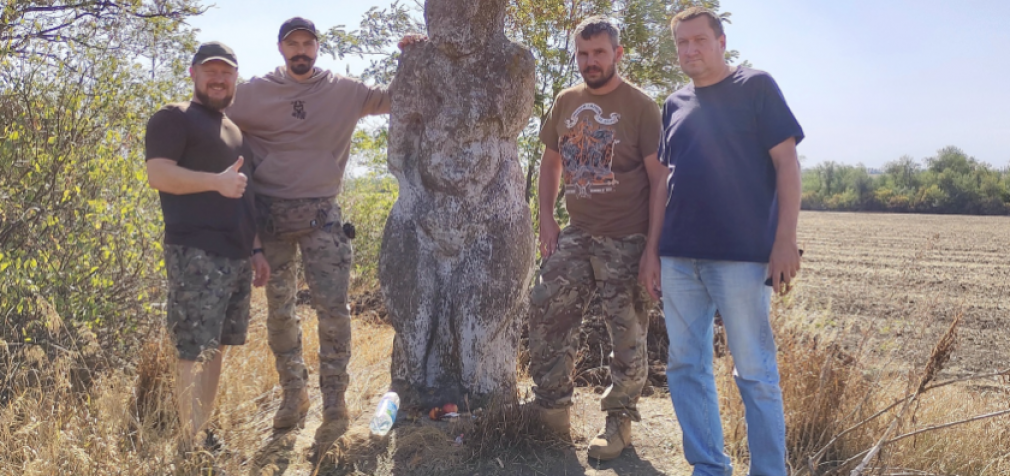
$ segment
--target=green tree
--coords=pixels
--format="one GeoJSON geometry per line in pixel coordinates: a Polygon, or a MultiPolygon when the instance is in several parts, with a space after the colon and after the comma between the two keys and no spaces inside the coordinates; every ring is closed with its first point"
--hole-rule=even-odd
{"type": "Polygon", "coordinates": [[[925,159],[925,168],[911,156],[904,156],[885,165],[883,174],[871,175],[865,167],[841,165],[830,161],[803,171],[803,208],[808,209],[934,213],[982,214],[1010,214],[1010,172],[1006,169],[998,170],[969,156],[957,147],[950,146],[939,150],[935,156],[925,159]]]}
{"type": "Polygon", "coordinates": [[[884,168],[885,174],[896,189],[913,190],[919,186],[918,179],[918,174],[922,169],[919,163],[911,156],[905,155],[895,161],[887,163],[884,168]]]}
{"type": "MultiPolygon", "coordinates": [[[[537,220],[538,209],[532,201],[536,194],[537,175],[543,147],[538,138],[540,123],[552,106],[554,97],[562,90],[581,81],[575,61],[572,32],[583,19],[593,15],[602,14],[614,18],[619,24],[626,53],[625,59],[620,67],[625,78],[649,91],[658,101],[689,81],[677,65],[676,50],[669,29],[669,22],[676,13],[692,6],[704,6],[718,12],[720,6],[718,0],[680,0],[673,2],[653,0],[509,0],[506,23],[506,35],[531,49],[536,60],[537,74],[534,114],[518,141],[520,155],[526,175],[525,195],[537,220]]],[[[423,31],[423,2],[395,0],[387,9],[374,8],[367,12],[356,30],[350,31],[343,25],[330,28],[324,40],[324,51],[340,58],[352,55],[370,59],[370,65],[361,74],[363,79],[381,84],[389,82],[393,76],[398,55],[394,44],[405,34],[423,31]]],[[[373,126],[368,129],[368,134],[376,138],[383,133],[384,125],[373,126]]],[[[563,220],[566,216],[560,195],[556,211],[563,220]]],[[[739,55],[735,50],[727,53],[727,60],[735,60],[739,55]]],[[[378,140],[368,140],[358,144],[380,144],[378,140]]],[[[356,149],[358,157],[369,155],[362,149],[356,149]]],[[[730,13],[721,13],[724,21],[729,22],[730,13]]]]}
{"type": "MultiPolygon", "coordinates": [[[[39,345],[52,354],[58,348],[77,349],[83,336],[92,357],[101,348],[114,349],[128,341],[124,337],[149,315],[147,305],[159,297],[160,225],[156,195],[147,187],[143,164],[143,139],[146,120],[161,103],[182,98],[187,94],[184,58],[194,45],[194,35],[183,20],[201,12],[199,5],[188,0],[7,2],[3,8],[0,35],[0,125],[0,265],[0,342],[23,347],[39,345]]],[[[0,372],[8,381],[1,388],[9,389],[24,369],[6,368],[0,372]]]]}

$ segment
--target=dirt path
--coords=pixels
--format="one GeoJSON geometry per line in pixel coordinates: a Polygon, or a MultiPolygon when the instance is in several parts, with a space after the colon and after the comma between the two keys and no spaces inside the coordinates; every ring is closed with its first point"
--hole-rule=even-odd
{"type": "MultiPolygon", "coordinates": [[[[560,450],[546,450],[523,454],[504,454],[495,460],[480,462],[434,473],[424,467],[412,469],[395,461],[396,448],[395,437],[391,437],[387,455],[380,456],[373,462],[355,467],[338,467],[330,463],[321,464],[319,475],[375,474],[384,475],[435,474],[454,475],[496,474],[501,475],[566,475],[611,476],[690,475],[690,469],[680,453],[680,431],[672,415],[672,408],[666,395],[642,399],[643,422],[633,425],[634,445],[614,461],[602,463],[588,460],[585,449],[588,440],[603,424],[604,415],[596,410],[597,395],[580,389],[573,412],[575,431],[580,436],[575,443],[579,446],[560,450]]],[[[320,424],[320,410],[314,407],[308,417],[304,429],[270,435],[256,456],[251,473],[259,475],[311,475],[315,468],[307,459],[315,430],[320,424]]],[[[368,418],[361,414],[353,423],[351,432],[362,433],[367,426],[368,418]]],[[[400,422],[392,434],[414,425],[409,422],[400,422]]],[[[450,439],[447,426],[442,425],[446,441],[450,439]]],[[[424,453],[414,456],[414,461],[425,458],[424,453]]],[[[442,452],[433,451],[433,458],[442,452]]],[[[318,398],[316,389],[312,398],[318,398]]]]}
{"type": "MultiPolygon", "coordinates": [[[[573,414],[573,427],[576,438],[576,446],[561,450],[546,450],[517,454],[503,452],[500,458],[446,468],[433,472],[429,460],[454,452],[447,425],[423,424],[442,430],[441,437],[437,436],[421,450],[398,448],[398,442],[419,426],[419,422],[399,421],[388,441],[367,443],[357,451],[370,454],[355,466],[334,466],[332,462],[324,462],[319,469],[318,475],[376,474],[387,475],[437,474],[441,476],[482,474],[521,475],[689,475],[690,470],[681,454],[680,428],[676,423],[669,397],[662,392],[642,399],[640,405],[643,421],[633,426],[634,446],[628,449],[615,461],[604,463],[587,461],[585,446],[603,424],[604,416],[598,409],[599,395],[590,388],[581,388],[577,390],[573,414]],[[402,451],[411,451],[409,461],[418,463],[416,467],[403,463],[402,451]]],[[[310,398],[313,403],[303,428],[285,432],[274,432],[270,427],[270,419],[280,401],[280,392],[276,388],[261,397],[262,403],[256,419],[228,429],[232,433],[242,432],[244,448],[235,448],[231,457],[247,460],[243,465],[252,475],[277,476],[281,475],[304,476],[312,475],[316,468],[308,459],[315,431],[321,422],[320,396],[317,379],[318,358],[312,350],[318,347],[315,313],[307,306],[298,306],[298,312],[302,319],[305,360],[310,369],[310,398]]],[[[389,354],[391,350],[392,330],[378,320],[371,306],[354,306],[354,352],[350,366],[351,384],[347,397],[352,423],[349,431],[350,439],[365,439],[369,419],[378,399],[388,384],[389,354]]],[[[253,369],[251,355],[270,351],[264,345],[239,350],[250,355],[240,355],[226,364],[233,373],[272,371],[261,363],[253,369]]],[[[265,339],[265,304],[260,294],[255,301],[250,340],[265,339]]]]}

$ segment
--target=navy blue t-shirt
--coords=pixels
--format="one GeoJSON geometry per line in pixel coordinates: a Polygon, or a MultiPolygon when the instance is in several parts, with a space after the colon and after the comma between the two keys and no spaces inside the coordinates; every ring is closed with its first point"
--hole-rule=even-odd
{"type": "Polygon", "coordinates": [[[670,196],[665,215],[659,251],[660,256],[768,263],[777,227],[776,172],[768,150],[793,136],[798,144],[804,137],[802,129],[790,110],[778,86],[768,73],[741,66],[724,80],[713,85],[697,88],[692,83],[674,93],[666,100],[663,110],[664,133],[658,153],[659,159],[673,170],[670,180],[670,196]]]}

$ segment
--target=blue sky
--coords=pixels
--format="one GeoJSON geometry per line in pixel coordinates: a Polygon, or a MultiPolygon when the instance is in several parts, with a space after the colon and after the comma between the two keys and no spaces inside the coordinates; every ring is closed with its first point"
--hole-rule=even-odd
{"type": "MultiPolygon", "coordinates": [[[[1010,14],[1009,0],[761,0],[722,0],[722,10],[732,12],[732,24],[726,27],[728,45],[756,67],[774,75],[808,136],[799,148],[806,167],[827,160],[878,167],[905,154],[920,160],[933,155],[941,147],[954,144],[977,159],[1000,167],[1010,165],[1010,63],[997,55],[1010,47],[1010,29],[1005,26],[1010,14]]],[[[354,30],[370,6],[388,7],[390,0],[302,0],[295,2],[256,0],[217,0],[215,7],[191,23],[201,30],[200,41],[221,40],[237,50],[243,76],[261,75],[282,63],[276,48],[276,32],[282,20],[298,15],[312,19],[320,29],[342,24],[354,30]]],[[[363,61],[340,61],[321,56],[319,65],[343,73],[349,65],[352,72],[363,69],[363,61]]]]}

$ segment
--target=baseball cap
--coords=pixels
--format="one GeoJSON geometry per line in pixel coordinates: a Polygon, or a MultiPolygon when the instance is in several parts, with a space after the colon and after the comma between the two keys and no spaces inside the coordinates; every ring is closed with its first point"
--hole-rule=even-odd
{"type": "Polygon", "coordinates": [[[278,37],[278,42],[282,41],[293,32],[299,30],[303,30],[308,32],[318,39],[318,33],[313,22],[301,17],[294,17],[282,23],[278,37]]]}
{"type": "Polygon", "coordinates": [[[193,58],[192,65],[203,64],[212,60],[220,60],[234,67],[238,67],[236,55],[232,49],[220,42],[213,41],[201,44],[193,58]]]}

